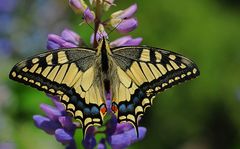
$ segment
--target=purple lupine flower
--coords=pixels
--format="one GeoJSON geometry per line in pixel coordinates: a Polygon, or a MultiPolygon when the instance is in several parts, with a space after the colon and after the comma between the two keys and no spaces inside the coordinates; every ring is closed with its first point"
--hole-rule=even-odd
{"type": "Polygon", "coordinates": [[[56,140],[61,143],[66,145],[68,144],[72,144],[73,147],[74,145],[74,138],[73,140],[74,133],[76,129],[76,124],[72,122],[71,117],[66,114],[68,113],[64,110],[64,106],[56,100],[56,98],[52,98],[52,100],[55,105],[55,107],[49,105],[43,104],[40,105],[41,109],[45,112],[46,116],[36,115],[33,116],[34,121],[36,126],[41,129],[45,131],[47,133],[53,135],[55,135],[56,140]]]}
{"type": "MultiPolygon", "coordinates": [[[[125,148],[129,146],[134,143],[143,139],[146,133],[146,128],[142,127],[138,127],[139,137],[137,137],[136,130],[131,124],[127,123],[118,124],[116,116],[112,113],[111,108],[111,93],[106,93],[106,103],[108,110],[109,117],[102,127],[104,128],[104,132],[103,130],[92,126],[88,128],[86,134],[82,141],[83,148],[92,149],[96,147],[99,149],[106,149],[107,142],[112,148],[116,149],[125,148]],[[102,138],[98,143],[95,136],[98,132],[106,135],[106,137],[102,138]]],[[[41,109],[45,112],[46,116],[36,115],[33,118],[37,127],[43,130],[49,134],[54,135],[57,141],[65,144],[67,149],[75,149],[76,145],[75,141],[73,137],[78,125],[72,122],[71,117],[67,116],[64,106],[59,102],[58,102],[56,98],[52,98],[54,103],[55,107],[44,104],[41,104],[41,109]]],[[[137,9],[137,5],[133,3],[129,8],[114,13],[107,21],[99,22],[98,27],[97,33],[93,34],[90,39],[90,43],[96,48],[97,41],[103,37],[108,38],[108,34],[106,33],[105,28],[116,27],[116,30],[122,33],[127,33],[135,29],[138,24],[137,20],[133,16],[137,9]]],[[[71,48],[81,46],[82,40],[78,34],[68,29],[62,30],[61,36],[53,34],[49,34],[48,39],[48,43],[47,45],[48,49],[71,48]]],[[[73,10],[78,13],[82,13],[86,22],[89,23],[93,22],[95,19],[95,13],[89,9],[89,8],[83,0],[69,0],[69,3],[73,10]]],[[[127,46],[134,46],[138,45],[142,42],[142,38],[133,38],[130,36],[124,36],[110,43],[110,47],[127,46]]],[[[103,1],[103,6],[106,11],[113,4],[114,0],[103,1]]],[[[90,0],[90,4],[94,5],[96,4],[96,0],[90,0]]]]}
{"type": "MultiPolygon", "coordinates": [[[[68,116],[62,103],[58,102],[58,98],[56,97],[51,97],[52,100],[55,106],[55,107],[49,105],[43,104],[40,105],[41,109],[45,112],[46,116],[36,115],[33,116],[34,121],[36,126],[44,131],[49,134],[54,135],[57,141],[62,143],[63,144],[67,145],[66,148],[71,149],[75,149],[76,147],[75,141],[73,137],[76,129],[76,125],[72,121],[72,117],[68,116]]],[[[80,46],[81,42],[80,36],[76,33],[68,29],[64,29],[61,34],[61,36],[60,36],[53,34],[49,34],[48,37],[47,48],[49,49],[70,48],[80,46]]]]}
{"type": "MultiPolygon", "coordinates": [[[[77,126],[73,124],[70,117],[66,117],[62,112],[65,110],[63,105],[55,99],[53,101],[56,107],[53,107],[48,105],[42,104],[41,109],[46,112],[44,113],[48,116],[46,117],[38,115],[34,116],[34,120],[37,127],[52,135],[55,135],[56,140],[64,144],[68,145],[67,148],[76,148],[75,140],[74,140],[73,136],[77,126]]],[[[132,125],[128,123],[118,124],[116,116],[112,113],[110,114],[111,118],[106,122],[106,130],[102,133],[106,133],[106,138],[107,142],[114,148],[118,148],[125,147],[129,146],[135,142],[140,140],[144,137],[147,129],[143,127],[139,127],[139,138],[136,137],[135,129],[132,125]],[[127,137],[127,140],[122,139],[127,137]]],[[[50,34],[49,37],[48,47],[54,48],[51,43],[55,43],[55,46],[62,48],[66,45],[66,43],[70,44],[75,48],[80,41],[80,36],[71,30],[65,29],[61,34],[61,36],[50,34]]],[[[95,135],[98,131],[98,129],[94,127],[90,127],[87,131],[86,135],[82,143],[85,148],[93,149],[97,145],[100,149],[105,147],[106,141],[101,141],[97,144],[96,140],[95,135]]],[[[124,36],[110,43],[111,47],[117,46],[132,45],[139,45],[142,40],[140,37],[135,39],[130,36],[124,36]]],[[[107,99],[106,101],[108,109],[108,113],[112,112],[111,111],[111,93],[106,94],[107,99]]],[[[108,36],[102,27],[101,34],[96,35],[100,36],[103,34],[108,36]]],[[[101,37],[96,37],[100,39],[101,37]]]]}

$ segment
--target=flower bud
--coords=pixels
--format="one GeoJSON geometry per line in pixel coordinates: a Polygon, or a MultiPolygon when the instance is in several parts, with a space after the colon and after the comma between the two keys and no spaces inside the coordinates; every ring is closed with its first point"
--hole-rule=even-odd
{"type": "Polygon", "coordinates": [[[69,0],[69,4],[72,9],[77,13],[82,13],[87,9],[87,5],[86,4],[83,0],[69,0]]]}
{"type": "Polygon", "coordinates": [[[48,36],[47,47],[49,50],[52,49],[67,48],[71,48],[79,46],[81,44],[80,37],[79,35],[78,35],[74,32],[68,29],[64,29],[66,30],[62,31],[61,36],[60,36],[53,34],[49,34],[48,36]]]}
{"type": "Polygon", "coordinates": [[[132,5],[128,8],[124,10],[120,10],[112,14],[111,17],[111,18],[115,19],[113,18],[119,18],[124,19],[129,18],[133,16],[137,10],[137,4],[134,4],[132,5]]]}
{"type": "Polygon", "coordinates": [[[95,13],[88,8],[84,11],[84,20],[88,23],[93,22],[95,18],[95,13]]]}

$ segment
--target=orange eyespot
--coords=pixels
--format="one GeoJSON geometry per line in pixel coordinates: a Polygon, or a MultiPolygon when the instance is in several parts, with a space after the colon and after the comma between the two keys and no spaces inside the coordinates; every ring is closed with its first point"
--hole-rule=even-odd
{"type": "Polygon", "coordinates": [[[105,115],[105,114],[107,111],[106,107],[104,105],[103,108],[102,106],[100,110],[103,115],[105,115]]]}
{"type": "Polygon", "coordinates": [[[115,114],[118,110],[118,109],[116,105],[112,105],[111,109],[115,114]]]}

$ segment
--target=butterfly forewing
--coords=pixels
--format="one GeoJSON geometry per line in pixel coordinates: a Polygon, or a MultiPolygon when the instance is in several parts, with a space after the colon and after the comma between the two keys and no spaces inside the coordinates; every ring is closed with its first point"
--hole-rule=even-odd
{"type": "Polygon", "coordinates": [[[104,91],[99,80],[97,76],[98,71],[95,71],[97,67],[95,63],[96,55],[96,51],[91,49],[77,48],[70,49],[63,49],[55,51],[47,52],[34,56],[23,61],[19,63],[14,66],[10,73],[10,78],[19,82],[26,84],[50,94],[57,95],[59,96],[61,101],[66,107],[67,111],[80,121],[85,131],[89,126],[96,125],[101,125],[106,107],[104,103],[104,91]],[[101,109],[104,112],[100,112],[101,109]]]}
{"type": "Polygon", "coordinates": [[[115,110],[118,118],[118,122],[130,122],[136,127],[137,125],[138,117],[142,115],[145,111],[147,107],[151,106],[152,101],[155,97],[157,93],[169,88],[178,83],[194,78],[199,75],[199,71],[196,65],[192,61],[181,55],[176,53],[161,49],[157,48],[147,47],[121,47],[112,49],[112,56],[113,60],[116,65],[117,69],[116,70],[118,78],[118,81],[115,80],[116,83],[113,84],[113,106],[117,107],[118,111],[115,110]]]}

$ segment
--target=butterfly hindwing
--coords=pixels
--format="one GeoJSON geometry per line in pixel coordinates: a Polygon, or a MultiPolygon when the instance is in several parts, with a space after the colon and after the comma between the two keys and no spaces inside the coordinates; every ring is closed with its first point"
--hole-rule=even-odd
{"type": "Polygon", "coordinates": [[[47,93],[54,95],[58,95],[61,101],[65,106],[67,111],[73,115],[75,119],[79,119],[85,131],[89,126],[102,124],[103,117],[106,111],[106,107],[104,101],[104,96],[100,82],[97,77],[96,73],[95,68],[96,51],[91,49],[77,48],[73,48],[71,49],[62,49],[55,51],[46,52],[29,58],[15,65],[11,71],[9,75],[10,78],[17,81],[31,86],[47,93]]]}
{"type": "Polygon", "coordinates": [[[115,83],[113,87],[113,109],[118,109],[117,113],[118,121],[121,122],[131,122],[136,128],[139,116],[143,115],[147,107],[150,107],[157,93],[169,88],[178,83],[194,78],[199,75],[199,71],[196,65],[192,61],[181,55],[170,51],[164,50],[158,48],[146,47],[124,47],[116,48],[112,49],[112,58],[115,63],[117,68],[116,70],[118,78],[119,83],[115,83]]]}

